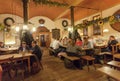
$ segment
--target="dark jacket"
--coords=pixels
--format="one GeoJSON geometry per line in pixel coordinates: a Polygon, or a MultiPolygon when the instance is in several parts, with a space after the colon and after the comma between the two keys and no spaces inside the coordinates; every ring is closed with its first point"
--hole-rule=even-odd
{"type": "Polygon", "coordinates": [[[111,52],[112,50],[112,46],[110,45],[115,45],[119,42],[117,40],[113,40],[108,42],[108,47],[111,52]]]}
{"type": "Polygon", "coordinates": [[[36,46],[32,48],[32,54],[35,54],[38,58],[40,61],[42,57],[42,53],[40,48],[37,44],[36,46]]]}
{"type": "MultiPolygon", "coordinates": [[[[23,47],[21,47],[23,46],[19,47],[18,51],[23,51],[23,47]]],[[[27,45],[25,49],[27,51],[29,51],[30,49],[27,45]]]]}

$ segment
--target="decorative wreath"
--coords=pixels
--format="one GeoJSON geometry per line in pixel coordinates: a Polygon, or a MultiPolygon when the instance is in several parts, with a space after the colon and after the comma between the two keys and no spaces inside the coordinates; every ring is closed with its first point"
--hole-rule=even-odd
{"type": "Polygon", "coordinates": [[[9,17],[8,17],[4,19],[4,25],[10,27],[12,25],[7,22],[9,20],[11,20],[11,21],[14,25],[15,22],[13,18],[9,17]]]}
{"type": "Polygon", "coordinates": [[[45,20],[43,19],[39,19],[39,23],[42,24],[46,23],[45,22],[45,20]]]}
{"type": "Polygon", "coordinates": [[[67,20],[63,20],[62,23],[62,25],[63,27],[67,27],[68,25],[68,21],[67,20]]]}

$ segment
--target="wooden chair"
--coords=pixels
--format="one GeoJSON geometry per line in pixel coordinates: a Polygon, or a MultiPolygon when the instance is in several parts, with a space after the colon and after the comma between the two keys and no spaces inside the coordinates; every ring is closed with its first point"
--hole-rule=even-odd
{"type": "Polygon", "coordinates": [[[23,63],[23,62],[18,63],[13,60],[14,57],[13,56],[9,58],[8,57],[9,63],[4,64],[2,65],[3,71],[4,72],[8,72],[10,78],[14,81],[16,76],[17,76],[18,72],[19,73],[22,75],[22,79],[21,77],[22,81],[24,81],[24,78],[25,66],[23,63]]]}
{"type": "Polygon", "coordinates": [[[118,53],[118,49],[120,49],[120,43],[119,43],[115,45],[112,45],[112,48],[113,60],[118,59],[120,59],[120,53],[118,53]]]}
{"type": "Polygon", "coordinates": [[[100,52],[99,55],[103,55],[104,57],[104,63],[106,63],[111,60],[115,60],[115,58],[119,58],[120,60],[120,56],[118,52],[118,48],[120,48],[120,43],[119,43],[115,45],[111,45],[112,47],[112,51],[110,52],[100,52]],[[108,56],[111,56],[111,58],[106,57],[108,56]]]}
{"type": "Polygon", "coordinates": [[[0,81],[2,81],[2,73],[3,71],[1,65],[0,66],[0,81]]]}

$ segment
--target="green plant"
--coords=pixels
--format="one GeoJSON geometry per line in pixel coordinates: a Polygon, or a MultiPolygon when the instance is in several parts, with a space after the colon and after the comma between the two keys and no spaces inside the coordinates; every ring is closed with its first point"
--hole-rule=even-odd
{"type": "Polygon", "coordinates": [[[4,25],[0,23],[0,31],[4,30],[5,26],[4,25]]]}
{"type": "Polygon", "coordinates": [[[104,18],[100,18],[95,20],[88,21],[86,24],[82,23],[76,25],[75,28],[76,29],[80,29],[93,25],[95,23],[96,23],[101,26],[105,24],[104,23],[110,22],[108,23],[110,24],[114,24],[116,22],[120,22],[120,19],[118,18],[114,15],[110,16],[104,18]]]}
{"type": "Polygon", "coordinates": [[[36,4],[40,4],[53,6],[64,6],[62,7],[67,6],[69,5],[66,3],[62,3],[54,1],[48,0],[34,0],[32,1],[36,4]]]}

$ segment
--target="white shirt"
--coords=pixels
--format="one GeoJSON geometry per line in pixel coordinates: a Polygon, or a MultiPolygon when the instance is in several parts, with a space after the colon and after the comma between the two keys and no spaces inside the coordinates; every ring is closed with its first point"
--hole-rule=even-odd
{"type": "Polygon", "coordinates": [[[52,44],[52,48],[54,49],[58,49],[60,45],[60,42],[58,40],[54,40],[52,44]]]}

